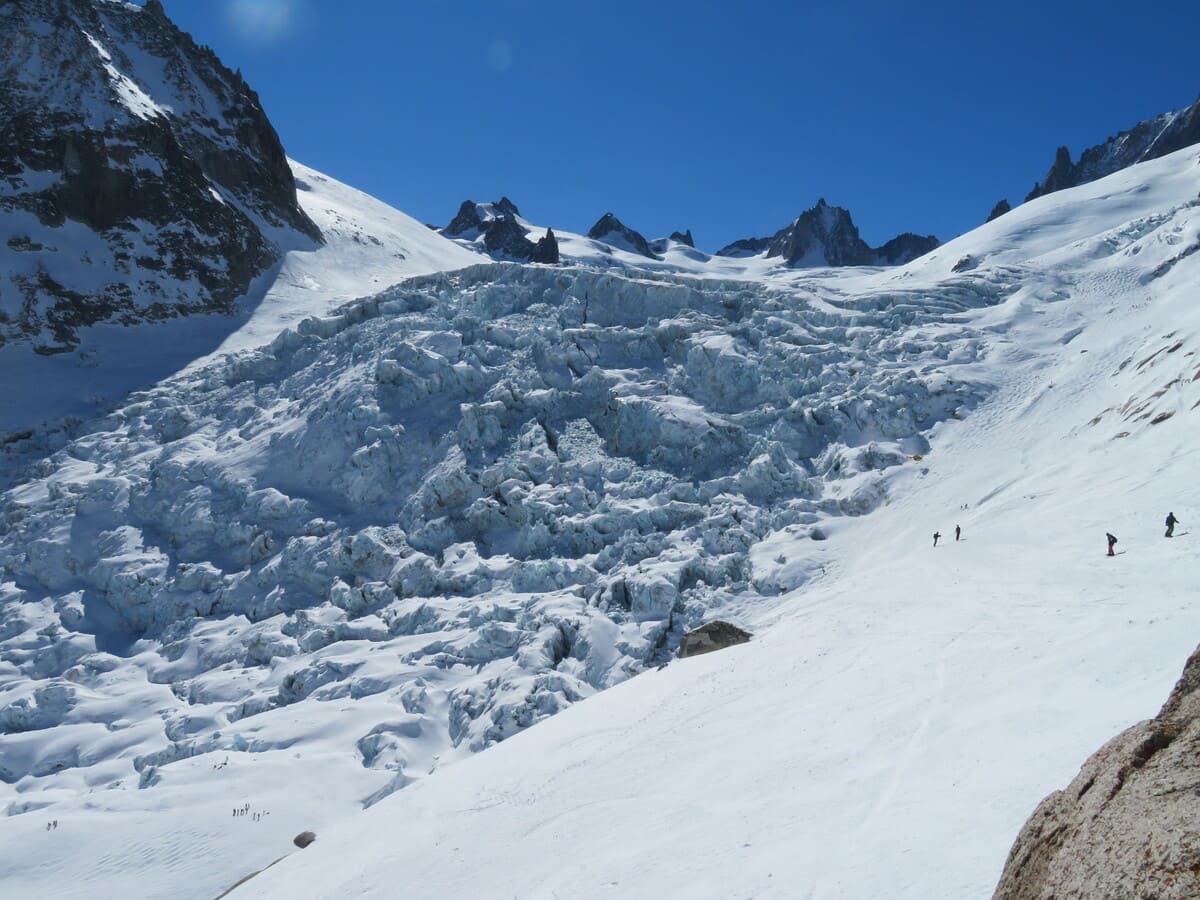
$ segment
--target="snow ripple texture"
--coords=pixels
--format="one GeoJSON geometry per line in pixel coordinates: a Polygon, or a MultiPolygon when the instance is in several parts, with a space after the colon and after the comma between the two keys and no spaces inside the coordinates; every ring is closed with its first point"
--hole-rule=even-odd
{"type": "Polygon", "coordinates": [[[151,788],[160,766],[207,751],[274,751],[330,728],[342,698],[387,697],[396,714],[362,734],[346,735],[346,749],[389,779],[379,797],[454,755],[480,750],[588,695],[668,659],[684,630],[720,613],[739,620],[820,571],[820,554],[792,560],[769,551],[771,534],[810,535],[815,549],[837,517],[866,513],[885,500],[880,472],[923,452],[928,429],[978,403],[988,390],[958,374],[983,353],[983,339],[958,321],[967,310],[997,303],[1011,290],[1002,271],[940,284],[936,292],[875,293],[848,299],[750,284],[491,264],[412,280],[284,332],[266,349],[234,355],[140,395],[21,476],[0,500],[0,732],[6,735],[0,778],[22,790],[78,789],[131,777],[151,788]],[[148,713],[137,721],[126,716],[134,700],[148,713]]]}

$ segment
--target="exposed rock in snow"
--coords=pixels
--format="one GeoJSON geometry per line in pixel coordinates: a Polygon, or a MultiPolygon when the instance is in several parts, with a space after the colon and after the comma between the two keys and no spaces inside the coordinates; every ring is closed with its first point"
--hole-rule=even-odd
{"type": "Polygon", "coordinates": [[[293,840],[293,842],[298,848],[303,849],[307,847],[316,840],[316,836],[314,832],[310,831],[305,831],[298,834],[293,840]]]}
{"type": "Polygon", "coordinates": [[[447,236],[481,244],[484,252],[496,259],[557,264],[559,260],[558,245],[552,231],[548,229],[546,235],[536,242],[530,240],[528,223],[522,218],[516,205],[506,197],[494,203],[476,203],[465,200],[455,217],[441,232],[447,236]]]}
{"type": "Polygon", "coordinates": [[[1002,198],[992,209],[985,221],[990,222],[1002,215],[1011,211],[1011,206],[1006,198],[1002,198]]]}
{"type": "Polygon", "coordinates": [[[321,233],[298,205],[294,180],[281,146],[255,95],[242,79],[168,20],[159,3],[142,8],[131,3],[88,0],[13,0],[0,8],[0,240],[7,248],[0,269],[0,341],[31,340],[42,353],[63,351],[77,343],[77,328],[99,322],[153,320],[200,311],[226,311],[287,248],[315,246],[321,233]]]}
{"type": "Polygon", "coordinates": [[[1054,162],[1042,182],[1036,184],[1026,197],[1026,201],[1060,190],[1093,181],[1137,163],[1161,157],[1200,142],[1200,98],[1195,103],[1183,109],[1165,113],[1140,123],[1083,152],[1077,163],[1073,162],[1068,147],[1058,148],[1054,162]]]}
{"type": "Polygon", "coordinates": [[[873,249],[863,241],[847,209],[829,206],[822,197],[816,205],[770,238],[754,238],[737,241],[718,251],[717,256],[746,256],[766,252],[767,257],[782,257],[789,266],[833,266],[896,265],[906,263],[936,248],[940,244],[934,236],[923,237],[909,233],[898,236],[880,247],[873,249]]]}
{"type": "Polygon", "coordinates": [[[752,637],[750,633],[728,622],[717,620],[704,625],[683,635],[678,652],[680,658],[700,655],[744,643],[752,637]]]}
{"type": "Polygon", "coordinates": [[[537,241],[533,252],[530,257],[530,261],[540,263],[556,265],[560,262],[560,257],[558,243],[552,229],[548,228],[545,235],[537,241]]]}
{"type": "Polygon", "coordinates": [[[690,228],[684,232],[674,231],[669,237],[669,239],[686,245],[693,248],[695,247],[694,240],[690,228]]]}
{"type": "Polygon", "coordinates": [[[1200,648],[1189,659],[1180,679],[1158,716],[1129,728],[1095,753],[1065,790],[1054,792],[1039,805],[1016,839],[995,894],[997,900],[1038,900],[1050,897],[1146,897],[1186,899],[1200,896],[1200,820],[1197,816],[1200,765],[1200,648]]]}
{"type": "Polygon", "coordinates": [[[625,225],[612,213],[608,212],[603,215],[592,227],[587,233],[587,237],[633,252],[652,259],[657,258],[645,237],[638,232],[625,225]]]}

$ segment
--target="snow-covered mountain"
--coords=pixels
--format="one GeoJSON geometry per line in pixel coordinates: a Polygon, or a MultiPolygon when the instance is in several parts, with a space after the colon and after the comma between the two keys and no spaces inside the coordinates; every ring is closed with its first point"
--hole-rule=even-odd
{"type": "Polygon", "coordinates": [[[1200,148],[1193,147],[1027,203],[946,244],[909,234],[871,249],[846,212],[822,202],[776,234],[709,256],[685,232],[649,241],[608,214],[585,236],[534,225],[508,200],[465,204],[441,232],[285,157],[252,91],[166,21],[160,5],[106,0],[10,0],[0,5],[0,43],[17,77],[0,84],[0,226],[7,229],[0,299],[36,270],[87,298],[125,284],[135,306],[88,306],[72,294],[42,294],[0,355],[0,656],[0,884],[15,896],[212,897],[269,865],[235,897],[535,896],[986,897],[1022,821],[1106,737],[1153,712],[1200,634],[1189,537],[1164,542],[1157,524],[1169,508],[1190,523],[1200,502],[1191,468],[1199,412],[1200,148]],[[215,266],[235,233],[251,255],[203,300],[204,277],[119,257],[135,237],[157,261],[193,240],[197,266],[215,266]],[[695,659],[674,658],[685,630],[720,617],[753,632],[749,644],[695,659]],[[104,186],[125,178],[153,208],[121,222],[104,186]],[[60,133],[98,152],[84,168],[55,141],[60,133]],[[1102,560],[1104,531],[1120,534],[1121,556],[1102,560]],[[273,866],[309,828],[317,843],[273,866]],[[145,217],[170,203],[179,229],[145,217]]]}
{"type": "Polygon", "coordinates": [[[228,312],[285,250],[315,247],[322,233],[297,203],[293,176],[281,146],[253,91],[209,51],[173,26],[156,0],[143,7],[120,0],[11,0],[0,7],[0,242],[6,248],[0,263],[0,342],[27,341],[44,354],[77,348],[80,328],[100,322],[133,323],[198,312],[228,312]]]}
{"type": "Polygon", "coordinates": [[[768,258],[781,257],[787,265],[800,267],[894,265],[906,263],[936,248],[940,242],[934,237],[906,233],[894,238],[878,248],[872,248],[862,240],[849,212],[843,208],[828,205],[822,197],[817,204],[770,238],[753,238],[736,241],[718,251],[717,256],[743,257],[764,254],[768,258]]]}
{"type": "Polygon", "coordinates": [[[535,240],[530,238],[531,224],[522,218],[516,205],[505,196],[493,204],[464,201],[455,217],[440,233],[455,238],[496,259],[551,264],[559,263],[559,247],[552,229],[547,229],[543,235],[535,240]]]}
{"type": "MultiPolygon", "coordinates": [[[[1193,148],[1025,205],[896,272],[825,276],[800,285],[763,325],[795,338],[787,324],[821,311],[847,328],[821,356],[855,367],[868,382],[900,375],[886,394],[925,378],[969,401],[913,430],[928,446],[913,457],[866,459],[865,434],[825,457],[820,496],[869,499],[854,517],[821,512],[808,527],[780,524],[749,545],[750,583],[713,611],[757,632],[749,644],[644,673],[494,747],[407,787],[257,877],[232,896],[387,897],[402,887],[417,896],[984,897],[991,895],[1019,826],[1047,792],[1066,783],[1098,744],[1156,710],[1200,636],[1200,612],[1193,575],[1200,552],[1186,534],[1164,541],[1161,520],[1169,508],[1189,522],[1200,500],[1193,476],[1200,320],[1193,299],[1200,268],[1200,150],[1193,148]],[[771,597],[762,567],[807,575],[801,587],[771,597]],[[1120,554],[1105,559],[1104,532],[1118,534],[1120,554]],[[966,257],[982,261],[966,275],[952,271],[966,257]]],[[[872,407],[835,404],[814,417],[839,429],[877,419],[872,407]]],[[[748,341],[762,327],[740,317],[748,341]]],[[[775,435],[797,422],[783,414],[775,435]]]]}
{"type": "MultiPolygon", "coordinates": [[[[642,234],[623,224],[613,213],[607,212],[587,232],[588,237],[605,243],[623,250],[653,259],[658,258],[651,248],[649,243],[642,234]]],[[[694,246],[690,239],[683,242],[690,246],[694,246]]]]}
{"type": "Polygon", "coordinates": [[[210,896],[283,854],[297,831],[315,829],[318,843],[248,884],[248,896],[387,896],[403,873],[427,895],[596,893],[613,881],[632,896],[661,894],[692,871],[698,895],[979,896],[991,887],[1023,816],[1106,736],[1153,709],[1194,643],[1198,614],[1186,599],[1187,542],[1156,550],[1141,521],[1200,500],[1180,471],[1197,400],[1191,342],[1200,328],[1187,298],[1197,273],[1199,153],[1193,149],[1024,206],[900,269],[788,270],[761,279],[492,263],[417,278],[289,328],[267,346],[209,357],[82,428],[62,450],[18,472],[0,507],[2,775],[9,882],[26,895],[86,896],[96,883],[146,896],[210,896]],[[720,616],[757,633],[751,644],[660,670],[685,628],[720,616]],[[1124,569],[1097,569],[1104,529],[1121,533],[1124,569]],[[967,540],[927,556],[928,534],[958,522],[967,540]],[[621,833],[657,849],[653,873],[626,853],[621,833]],[[975,839],[948,857],[944,849],[970,820],[975,839]]]}
{"type": "Polygon", "coordinates": [[[1073,163],[1069,147],[1060,147],[1049,171],[1041,183],[1036,184],[1027,197],[1027,201],[1052,192],[1090,182],[1140,162],[1155,159],[1200,142],[1200,98],[1192,106],[1168,112],[1142,122],[1082,152],[1078,161],[1073,163]]]}

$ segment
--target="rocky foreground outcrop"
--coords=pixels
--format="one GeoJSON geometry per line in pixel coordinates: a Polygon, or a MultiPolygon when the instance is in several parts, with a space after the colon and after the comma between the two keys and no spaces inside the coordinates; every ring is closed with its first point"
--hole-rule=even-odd
{"type": "Polygon", "coordinates": [[[282,147],[255,94],[241,77],[169,21],[159,0],[141,6],[103,0],[8,0],[0,4],[0,313],[0,341],[27,340],[44,353],[72,348],[80,327],[99,322],[129,323],[193,312],[227,311],[288,246],[316,246],[321,233],[298,205],[293,175],[282,147]]]}
{"type": "Polygon", "coordinates": [[[1165,900],[1200,897],[1200,648],[1189,658],[1182,676],[1158,715],[1123,732],[1090,757],[1067,789],[1053,793],[1040,804],[1017,838],[994,896],[996,900],[1046,900],[1050,898],[1155,898],[1165,900]]]}

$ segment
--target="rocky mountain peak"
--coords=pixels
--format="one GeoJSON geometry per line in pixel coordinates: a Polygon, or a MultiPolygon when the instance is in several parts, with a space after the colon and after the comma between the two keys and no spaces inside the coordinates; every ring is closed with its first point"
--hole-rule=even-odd
{"type": "Polygon", "coordinates": [[[739,240],[718,251],[720,256],[747,256],[765,252],[766,257],[781,257],[791,266],[895,265],[906,263],[940,245],[936,237],[904,233],[878,248],[872,248],[863,240],[847,209],[827,204],[826,198],[819,198],[816,204],[770,238],[754,238],[739,240]]]}
{"type": "Polygon", "coordinates": [[[670,240],[687,245],[688,246],[694,248],[695,246],[694,240],[690,229],[683,232],[675,231],[669,237],[670,240]]]}
{"type": "Polygon", "coordinates": [[[604,242],[620,249],[627,250],[654,259],[658,258],[654,253],[645,237],[638,232],[625,225],[611,212],[607,212],[597,221],[587,233],[587,237],[604,242]]]}
{"type": "Polygon", "coordinates": [[[74,345],[77,328],[99,321],[129,322],[199,311],[227,311],[287,246],[313,246],[322,235],[298,204],[294,179],[280,141],[254,92],[207,48],[197,44],[169,20],[160,2],[140,6],[115,0],[8,0],[0,6],[0,218],[11,252],[0,266],[0,342],[25,338],[47,353],[74,345]]]}
{"type": "Polygon", "coordinates": [[[1035,184],[1025,201],[1060,190],[1094,181],[1134,164],[1157,158],[1200,142],[1200,98],[1189,107],[1165,113],[1142,122],[1084,151],[1077,162],[1073,162],[1068,147],[1058,147],[1053,164],[1042,182],[1035,184]]]}
{"type": "Polygon", "coordinates": [[[517,206],[506,196],[497,201],[488,203],[479,203],[469,200],[462,203],[457,214],[441,232],[447,236],[473,242],[481,242],[483,250],[494,258],[555,264],[560,260],[557,241],[551,230],[535,243],[528,237],[528,229],[522,219],[517,206]]]}

